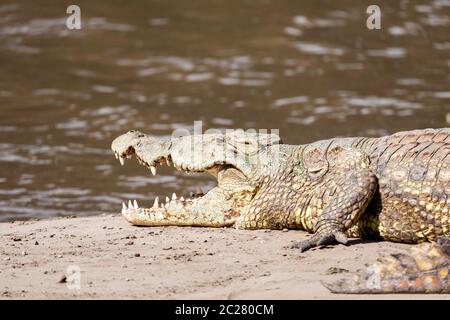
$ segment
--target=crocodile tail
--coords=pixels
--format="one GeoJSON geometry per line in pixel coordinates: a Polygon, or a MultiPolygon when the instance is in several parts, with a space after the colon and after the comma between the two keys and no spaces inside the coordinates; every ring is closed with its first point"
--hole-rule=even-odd
{"type": "Polygon", "coordinates": [[[323,283],[332,293],[360,294],[405,293],[450,293],[450,275],[449,271],[450,257],[449,253],[450,249],[450,242],[448,238],[443,238],[434,243],[426,243],[412,247],[409,254],[393,254],[389,256],[379,258],[377,262],[369,266],[361,273],[356,275],[350,279],[341,279],[333,283],[323,283]]]}

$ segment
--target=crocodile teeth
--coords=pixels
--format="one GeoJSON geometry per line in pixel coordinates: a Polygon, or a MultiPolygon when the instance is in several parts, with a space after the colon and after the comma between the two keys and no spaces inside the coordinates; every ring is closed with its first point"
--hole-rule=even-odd
{"type": "Polygon", "coordinates": [[[123,166],[125,162],[125,158],[120,157],[119,160],[122,166],[123,166]]]}
{"type": "Polygon", "coordinates": [[[133,209],[133,205],[130,199],[128,202],[128,209],[133,209]]]}
{"type": "Polygon", "coordinates": [[[127,207],[125,203],[123,201],[122,204],[122,211],[120,212],[125,213],[126,213],[127,209],[127,207]]]}
{"type": "Polygon", "coordinates": [[[171,202],[170,201],[169,197],[166,196],[166,200],[165,198],[166,202],[167,203],[171,202]]]}
{"type": "Polygon", "coordinates": [[[177,198],[176,193],[173,193],[172,196],[172,200],[176,200],[177,198]]]}
{"type": "Polygon", "coordinates": [[[180,199],[180,201],[184,201],[185,200],[183,196],[181,196],[180,199]]]}
{"type": "Polygon", "coordinates": [[[155,207],[153,208],[159,207],[159,199],[160,198],[156,197],[154,203],[153,207],[155,207]]]}
{"type": "Polygon", "coordinates": [[[134,200],[133,205],[134,209],[138,209],[139,207],[136,200],[134,200]]]}
{"type": "Polygon", "coordinates": [[[166,163],[168,167],[169,166],[171,165],[169,159],[166,159],[166,163]]]}
{"type": "Polygon", "coordinates": [[[150,169],[154,177],[156,174],[156,167],[155,166],[151,166],[150,169]]]}
{"type": "Polygon", "coordinates": [[[118,153],[115,153],[116,160],[117,159],[119,159],[119,157],[118,153]]]}

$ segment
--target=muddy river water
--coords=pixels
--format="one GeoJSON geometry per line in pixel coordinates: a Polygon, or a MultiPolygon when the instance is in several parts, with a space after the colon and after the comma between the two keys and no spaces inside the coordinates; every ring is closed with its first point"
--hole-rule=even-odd
{"type": "Polygon", "coordinates": [[[381,29],[369,30],[366,25],[368,7],[372,1],[224,0],[187,1],[183,0],[34,1],[0,0],[0,221],[66,215],[87,215],[118,212],[122,200],[134,198],[143,206],[152,204],[155,195],[188,194],[200,185],[206,192],[215,182],[203,175],[188,176],[168,168],[161,168],[155,178],[143,167],[131,160],[122,168],[110,150],[111,139],[133,128],[165,138],[180,128],[192,129],[195,121],[201,121],[203,130],[211,128],[277,129],[286,143],[297,144],[337,136],[379,136],[403,130],[448,126],[450,117],[450,0],[410,1],[385,1],[381,8],[381,29]],[[66,7],[74,2],[81,8],[81,30],[69,30],[66,26],[66,7]]]}

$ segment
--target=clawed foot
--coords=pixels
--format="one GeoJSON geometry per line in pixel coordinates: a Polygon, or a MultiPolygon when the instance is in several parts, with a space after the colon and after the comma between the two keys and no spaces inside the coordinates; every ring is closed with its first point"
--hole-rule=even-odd
{"type": "Polygon", "coordinates": [[[323,234],[317,233],[307,240],[298,242],[293,244],[292,248],[298,249],[302,252],[306,251],[312,248],[319,246],[324,246],[337,243],[346,244],[348,243],[348,239],[344,233],[340,231],[335,231],[329,233],[323,234]]]}

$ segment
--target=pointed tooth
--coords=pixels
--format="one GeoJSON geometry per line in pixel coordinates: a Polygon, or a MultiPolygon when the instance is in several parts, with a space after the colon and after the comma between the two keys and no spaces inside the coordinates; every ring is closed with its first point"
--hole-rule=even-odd
{"type": "Polygon", "coordinates": [[[202,189],[199,187],[197,187],[196,192],[198,194],[202,195],[203,193],[202,189]]]}
{"type": "Polygon", "coordinates": [[[167,166],[170,166],[171,164],[169,159],[166,159],[166,162],[167,166]]]}
{"type": "Polygon", "coordinates": [[[184,201],[185,200],[183,196],[181,196],[180,199],[180,201],[184,201]]]}
{"type": "Polygon", "coordinates": [[[128,209],[133,209],[133,206],[131,200],[129,200],[128,203],[128,209]]]}
{"type": "Polygon", "coordinates": [[[177,200],[177,198],[176,193],[173,193],[172,196],[172,200],[177,200]]]}
{"type": "Polygon", "coordinates": [[[160,198],[156,197],[154,202],[153,207],[159,207],[159,199],[160,198]]]}
{"type": "Polygon", "coordinates": [[[169,197],[166,196],[165,201],[166,199],[166,203],[169,203],[170,201],[169,197]]]}
{"type": "Polygon", "coordinates": [[[119,160],[122,166],[123,166],[125,162],[125,158],[119,157],[119,160]]]}
{"type": "Polygon", "coordinates": [[[136,200],[134,200],[133,205],[134,209],[138,209],[139,207],[136,200]]]}
{"type": "Polygon", "coordinates": [[[150,169],[154,177],[156,174],[156,167],[154,166],[150,166],[150,169]]]}
{"type": "Polygon", "coordinates": [[[115,153],[116,160],[117,159],[119,159],[119,157],[118,153],[115,153]]]}
{"type": "Polygon", "coordinates": [[[189,196],[192,197],[194,196],[194,193],[192,192],[191,191],[189,196]]]}
{"type": "Polygon", "coordinates": [[[127,207],[125,203],[123,201],[122,203],[122,211],[120,212],[125,213],[127,211],[127,207]]]}

